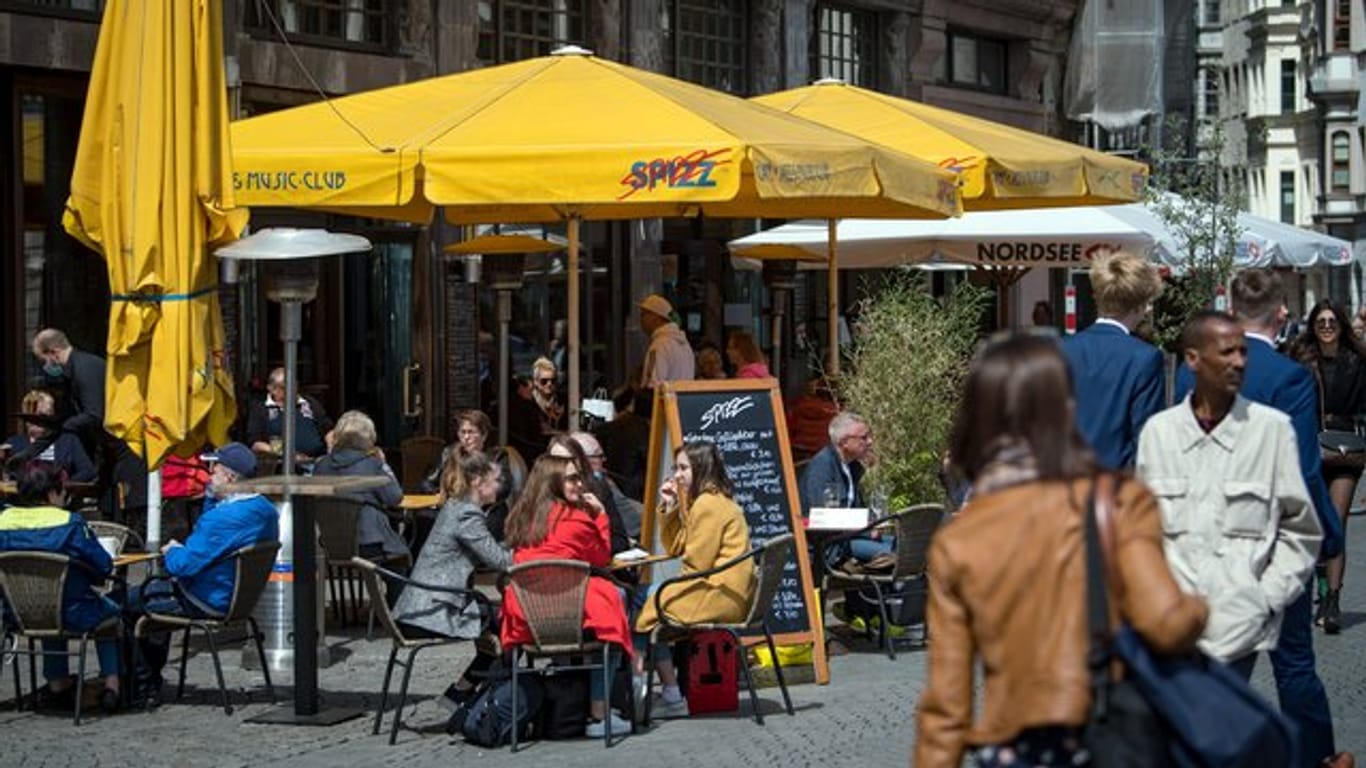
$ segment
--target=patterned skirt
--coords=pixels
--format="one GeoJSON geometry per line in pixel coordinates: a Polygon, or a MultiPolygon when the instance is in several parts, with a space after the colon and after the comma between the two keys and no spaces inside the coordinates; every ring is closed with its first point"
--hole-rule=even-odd
{"type": "Polygon", "coordinates": [[[1042,727],[1022,731],[1013,741],[1003,744],[978,747],[973,752],[974,764],[980,768],[1070,768],[1091,765],[1090,755],[1083,746],[1078,729],[1069,727],[1042,727]]]}

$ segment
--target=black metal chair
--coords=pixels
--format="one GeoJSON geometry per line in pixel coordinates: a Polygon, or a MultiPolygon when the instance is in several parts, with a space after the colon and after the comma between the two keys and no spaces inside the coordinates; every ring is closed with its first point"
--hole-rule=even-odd
{"type": "MultiPolygon", "coordinates": [[[[513,566],[508,573],[509,587],[515,596],[532,634],[532,642],[503,648],[510,657],[513,720],[517,709],[519,661],[525,658],[531,668],[537,658],[582,656],[586,659],[601,653],[601,662],[557,663],[554,668],[556,672],[599,669],[605,678],[605,699],[609,710],[604,721],[604,744],[609,748],[614,744],[611,723],[612,684],[615,672],[611,665],[610,645],[585,636],[583,625],[585,602],[593,569],[588,563],[574,560],[537,560],[513,566]]],[[[518,728],[512,728],[511,751],[516,752],[518,744],[518,728]]],[[[634,700],[627,711],[634,711],[634,700]]]]}
{"type": "MultiPolygon", "coordinates": [[[[790,716],[795,714],[767,618],[770,609],[781,584],[785,565],[792,556],[795,537],[790,533],[770,539],[747,552],[709,569],[672,578],[661,582],[653,597],[659,623],[651,633],[646,660],[647,674],[644,724],[648,726],[650,721],[654,675],[654,657],[656,644],[686,638],[695,630],[718,630],[730,633],[737,649],[743,649],[740,633],[756,630],[762,631],[773,662],[775,675],[783,698],[786,711],[790,716]],[[664,607],[664,595],[670,587],[705,578],[732,568],[750,559],[755,560],[754,575],[755,584],[746,616],[738,622],[710,622],[686,623],[669,616],[664,607]]],[[[748,664],[743,657],[738,662],[746,681],[750,696],[753,716],[757,724],[764,724],[758,696],[748,664]]]]}
{"type": "Polygon", "coordinates": [[[118,638],[122,637],[122,623],[117,614],[108,618],[89,631],[77,632],[66,628],[63,616],[63,596],[67,577],[72,567],[84,569],[96,583],[104,578],[78,561],[72,561],[67,555],[40,551],[12,551],[0,553],[0,589],[16,621],[16,626],[9,630],[13,645],[6,652],[12,663],[17,708],[22,701],[18,656],[28,656],[31,690],[37,692],[36,656],[60,655],[77,658],[77,684],[75,689],[73,723],[78,726],[81,721],[82,703],[81,688],[85,678],[85,661],[88,642],[93,639],[118,638]],[[49,651],[35,646],[36,641],[77,639],[77,650],[49,651]],[[19,648],[19,639],[27,640],[27,650],[19,648]]]}
{"type": "Polygon", "coordinates": [[[488,597],[477,590],[449,587],[422,583],[380,567],[370,560],[355,556],[350,564],[361,576],[367,590],[370,602],[383,627],[390,633],[393,643],[386,667],[379,706],[377,710],[372,733],[378,736],[387,704],[394,666],[401,666],[404,671],[388,743],[394,745],[402,720],[402,712],[406,702],[415,657],[422,649],[465,641],[461,638],[447,637],[410,637],[401,624],[396,621],[388,605],[387,590],[391,584],[402,585],[403,589],[418,589],[460,596],[473,601],[478,607],[485,632],[494,631],[492,605],[488,597]],[[398,656],[401,650],[408,651],[406,659],[400,660],[398,656]]]}
{"type": "MultiPolygon", "coordinates": [[[[934,533],[945,518],[945,510],[942,504],[928,503],[908,507],[856,531],[830,539],[826,544],[827,550],[855,538],[866,537],[875,529],[890,530],[895,536],[894,566],[890,571],[850,573],[831,566],[827,557],[820,557],[825,571],[823,592],[833,589],[872,589],[879,610],[878,645],[884,649],[892,660],[897,659],[889,623],[888,590],[897,582],[918,582],[923,585],[925,581],[929,547],[934,533]]],[[[923,599],[923,590],[914,590],[923,599]]],[[[919,612],[923,624],[923,604],[919,612]]]]}
{"type": "MultiPolygon", "coordinates": [[[[138,619],[134,631],[135,641],[155,631],[183,629],[177,698],[183,697],[191,631],[197,629],[203,632],[207,640],[214,665],[223,709],[229,716],[234,712],[227,695],[218,648],[221,639],[214,635],[237,624],[246,625],[247,633],[239,640],[252,640],[255,644],[269,697],[274,701],[274,690],[263,646],[263,634],[251,615],[272,573],[280,543],[275,541],[262,542],[238,549],[206,567],[229,561],[235,562],[234,590],[227,611],[220,615],[200,616],[186,616],[149,612],[138,619]]],[[[180,587],[171,576],[155,576],[150,580],[168,580],[179,593],[180,587]]]]}

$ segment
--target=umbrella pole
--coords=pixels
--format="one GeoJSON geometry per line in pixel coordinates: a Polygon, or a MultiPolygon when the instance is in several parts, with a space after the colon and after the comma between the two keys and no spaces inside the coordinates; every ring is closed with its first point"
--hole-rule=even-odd
{"type": "Polygon", "coordinates": [[[838,333],[839,325],[838,271],[836,258],[837,236],[837,220],[832,218],[828,220],[827,257],[828,261],[827,276],[827,300],[828,334],[829,343],[828,350],[827,372],[836,376],[839,372],[840,362],[839,337],[838,333]]]}
{"type": "Polygon", "coordinates": [[[567,429],[572,432],[578,429],[579,423],[580,392],[579,349],[579,307],[578,252],[580,233],[580,219],[576,214],[568,218],[567,227],[568,250],[566,275],[567,287],[567,331],[568,341],[567,352],[568,382],[569,388],[566,406],[568,410],[567,429]]]}
{"type": "MultiPolygon", "coordinates": [[[[154,552],[159,551],[161,540],[162,484],[161,468],[159,467],[148,471],[146,488],[147,494],[146,533],[145,545],[148,552],[154,552]]],[[[146,446],[144,442],[143,456],[147,455],[146,446]]]]}

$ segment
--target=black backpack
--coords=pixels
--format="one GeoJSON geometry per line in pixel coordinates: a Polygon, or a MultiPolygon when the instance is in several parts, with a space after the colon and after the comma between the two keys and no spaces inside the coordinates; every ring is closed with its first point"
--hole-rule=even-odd
{"type": "Polygon", "coordinates": [[[543,694],[538,677],[533,674],[518,677],[518,710],[514,717],[512,709],[512,679],[504,679],[491,684],[470,706],[462,730],[467,742],[484,747],[498,747],[511,743],[512,728],[517,727],[519,740],[528,736],[529,728],[541,706],[543,694]]]}

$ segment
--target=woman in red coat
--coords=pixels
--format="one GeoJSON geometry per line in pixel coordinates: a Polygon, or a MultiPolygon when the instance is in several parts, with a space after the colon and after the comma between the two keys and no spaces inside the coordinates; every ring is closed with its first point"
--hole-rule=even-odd
{"type": "MultiPolygon", "coordinates": [[[[505,541],[513,550],[513,564],[549,559],[579,560],[602,568],[611,562],[610,527],[601,502],[585,489],[579,469],[573,460],[546,455],[538,459],[516,504],[510,512],[505,525],[505,541]]],[[[595,576],[590,579],[585,600],[583,625],[601,642],[610,643],[631,653],[631,636],[620,591],[607,579],[595,576]]],[[[533,642],[529,626],[513,591],[508,589],[504,595],[501,638],[504,648],[533,642]]],[[[605,726],[602,719],[608,714],[605,698],[605,678],[594,675],[590,687],[590,719],[585,736],[602,737],[605,726]]],[[[631,724],[611,713],[613,733],[626,733],[631,724]]]]}

